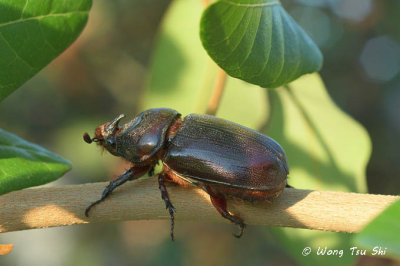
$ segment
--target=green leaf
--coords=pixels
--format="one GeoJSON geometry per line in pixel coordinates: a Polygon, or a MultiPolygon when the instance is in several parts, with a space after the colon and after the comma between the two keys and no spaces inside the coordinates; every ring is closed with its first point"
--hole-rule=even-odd
{"type": "Polygon", "coordinates": [[[320,70],[322,63],[322,55],[319,49],[304,31],[290,16],[283,8],[278,0],[221,0],[209,6],[202,15],[200,36],[204,47],[212,59],[231,76],[267,88],[275,88],[290,82],[307,73],[311,73],[320,70]]]}
{"type": "Polygon", "coordinates": [[[370,254],[375,256],[379,256],[383,255],[396,257],[400,260],[400,200],[398,200],[384,211],[364,228],[360,233],[356,235],[355,240],[356,245],[360,248],[363,247],[370,250],[370,254]],[[383,252],[386,254],[376,254],[379,249],[383,252]]]}
{"type": "Polygon", "coordinates": [[[290,175],[294,179],[289,178],[290,184],[297,188],[366,192],[365,170],[370,156],[371,146],[369,136],[363,127],[342,111],[334,104],[327,92],[321,79],[316,75],[307,75],[287,86],[269,92],[273,115],[268,122],[268,127],[263,131],[272,137],[280,143],[286,151],[290,166],[290,175]]]}
{"type": "MultiPolygon", "coordinates": [[[[269,91],[242,81],[238,79],[228,78],[225,90],[217,116],[230,120],[270,135],[282,145],[288,155],[290,170],[289,183],[297,188],[366,192],[365,169],[371,150],[369,138],[362,126],[340,110],[332,101],[318,75],[314,74],[305,76],[290,84],[292,89],[281,88],[269,91]]],[[[153,59],[150,81],[143,108],[158,107],[168,107],[176,109],[184,115],[191,113],[204,113],[215,79],[217,68],[207,57],[195,32],[198,26],[197,19],[201,14],[201,3],[197,0],[175,0],[164,19],[153,59]]],[[[285,250],[306,265],[343,263],[348,266],[355,258],[344,252],[345,257],[319,256],[312,254],[305,258],[300,254],[307,245],[314,249],[318,246],[349,250],[352,235],[338,233],[299,229],[279,228],[275,231],[280,242],[285,244],[285,250]]]]}
{"type": "Polygon", "coordinates": [[[0,195],[11,191],[44,184],[55,180],[71,169],[71,164],[59,156],[35,144],[30,143],[15,135],[0,129],[0,195]]]}
{"type": "Polygon", "coordinates": [[[37,1],[21,0],[0,0],[0,101],[6,97],[28,80],[66,49],[78,36],[84,27],[88,18],[88,12],[91,6],[91,0],[66,0],[62,1],[44,0],[37,1]]]}
{"type": "MultiPolygon", "coordinates": [[[[278,141],[286,151],[290,169],[288,183],[296,188],[303,189],[341,191],[366,192],[366,182],[365,173],[371,150],[371,144],[367,133],[363,127],[339,109],[330,98],[320,78],[316,74],[305,76],[287,86],[269,92],[270,101],[272,106],[271,116],[266,127],[263,132],[278,141]]],[[[340,262],[348,266],[355,258],[349,252],[351,245],[351,234],[344,234],[286,228],[280,228],[276,230],[279,239],[291,248],[287,251],[305,264],[313,264],[336,265],[340,262]],[[344,250],[343,257],[333,256],[318,256],[315,252],[319,247],[331,249],[344,250]],[[305,258],[301,252],[306,247],[311,247],[313,252],[305,258]]]]}

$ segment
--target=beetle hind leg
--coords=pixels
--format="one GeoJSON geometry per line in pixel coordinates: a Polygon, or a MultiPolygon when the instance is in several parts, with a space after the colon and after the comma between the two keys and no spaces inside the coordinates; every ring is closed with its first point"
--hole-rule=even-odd
{"type": "Polygon", "coordinates": [[[164,181],[164,177],[162,173],[158,175],[158,178],[159,188],[161,192],[161,196],[165,203],[166,207],[166,209],[168,209],[170,215],[171,221],[171,232],[170,230],[171,239],[174,240],[174,212],[176,212],[175,208],[172,204],[169,198],[168,192],[165,185],[164,181]]]}
{"type": "Polygon", "coordinates": [[[287,183],[285,187],[288,188],[294,188],[294,187],[288,184],[287,183]]]}
{"type": "Polygon", "coordinates": [[[223,195],[215,193],[212,193],[211,190],[206,188],[207,193],[210,195],[210,199],[213,205],[216,209],[221,215],[221,216],[235,224],[239,226],[240,230],[238,234],[233,234],[236,238],[240,238],[243,234],[244,229],[246,225],[243,220],[239,217],[235,215],[230,213],[227,209],[227,205],[225,197],[223,195]]]}

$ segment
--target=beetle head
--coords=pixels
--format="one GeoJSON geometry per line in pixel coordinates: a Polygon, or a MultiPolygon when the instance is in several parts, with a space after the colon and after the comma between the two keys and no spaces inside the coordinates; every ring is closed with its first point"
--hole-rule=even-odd
{"type": "Polygon", "coordinates": [[[119,116],[110,122],[104,124],[96,128],[94,138],[92,138],[85,132],[84,139],[87,143],[96,142],[102,146],[115,156],[120,156],[134,163],[141,163],[149,159],[153,161],[157,159],[156,156],[160,150],[162,151],[166,140],[166,136],[169,128],[180,115],[177,111],[165,108],[158,108],[144,111],[137,115],[131,120],[119,127],[118,124],[124,115],[119,116]]]}
{"type": "Polygon", "coordinates": [[[85,142],[89,143],[96,142],[100,145],[104,147],[106,149],[111,153],[115,155],[117,155],[116,144],[117,140],[116,139],[117,134],[120,130],[119,126],[118,125],[120,120],[126,116],[123,114],[121,114],[113,120],[97,127],[95,131],[95,136],[92,138],[90,138],[89,134],[85,133],[83,137],[85,142]]]}

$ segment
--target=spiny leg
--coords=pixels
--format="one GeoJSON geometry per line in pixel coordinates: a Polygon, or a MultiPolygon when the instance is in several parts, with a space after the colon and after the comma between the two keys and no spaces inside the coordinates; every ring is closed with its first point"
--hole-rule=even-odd
{"type": "Polygon", "coordinates": [[[210,196],[211,201],[213,205],[220,214],[225,218],[229,220],[240,227],[240,231],[239,234],[233,234],[236,238],[240,238],[243,234],[244,229],[246,225],[245,224],[243,220],[239,217],[235,215],[230,214],[227,209],[227,205],[225,197],[223,195],[212,192],[212,190],[211,189],[206,187],[206,191],[210,196]]]}
{"type": "Polygon", "coordinates": [[[161,196],[164,201],[166,205],[166,209],[168,209],[171,219],[171,232],[170,230],[171,239],[174,240],[174,212],[176,211],[169,198],[169,196],[164,182],[164,178],[162,172],[158,177],[159,188],[161,192],[161,196]]]}
{"type": "Polygon", "coordinates": [[[148,172],[148,175],[149,177],[154,175],[155,170],[155,166],[152,166],[148,172]]]}
{"type": "Polygon", "coordinates": [[[136,179],[140,177],[147,172],[149,167],[145,166],[146,167],[132,167],[126,171],[120,176],[116,179],[110,182],[103,192],[101,198],[88,206],[85,211],[85,216],[87,217],[89,216],[89,212],[93,206],[97,205],[108,197],[114,189],[123,184],[127,181],[136,179]]]}

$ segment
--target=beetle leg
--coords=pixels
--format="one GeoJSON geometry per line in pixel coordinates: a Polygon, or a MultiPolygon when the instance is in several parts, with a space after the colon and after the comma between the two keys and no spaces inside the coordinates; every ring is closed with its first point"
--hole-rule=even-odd
{"type": "Polygon", "coordinates": [[[287,183],[285,187],[288,188],[294,188],[294,187],[288,184],[287,183]]]}
{"type": "Polygon", "coordinates": [[[166,205],[166,209],[168,209],[171,219],[171,232],[170,230],[171,239],[174,240],[174,231],[173,233],[174,227],[174,212],[176,211],[169,198],[169,197],[164,181],[164,177],[162,173],[160,173],[158,177],[159,188],[161,192],[161,196],[164,201],[166,205]]]}
{"type": "Polygon", "coordinates": [[[243,220],[239,217],[230,213],[227,209],[227,203],[225,197],[221,194],[214,193],[209,189],[206,188],[207,193],[210,195],[210,198],[213,205],[216,209],[222,216],[223,217],[229,220],[240,227],[240,231],[239,234],[234,234],[235,238],[239,238],[242,236],[245,226],[246,226],[243,220]]]}
{"type": "Polygon", "coordinates": [[[148,176],[153,176],[154,175],[155,167],[154,165],[153,165],[148,172],[148,176]]]}
{"type": "Polygon", "coordinates": [[[104,200],[109,196],[114,189],[123,184],[127,181],[136,179],[140,177],[148,171],[148,166],[144,166],[146,167],[132,167],[126,171],[120,176],[116,179],[110,182],[108,186],[105,188],[100,199],[94,202],[87,207],[85,211],[85,216],[88,217],[90,209],[104,200]]]}

